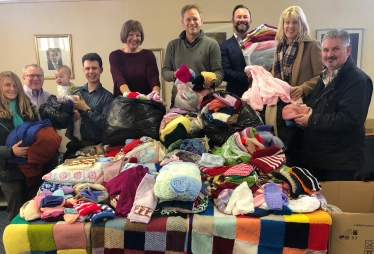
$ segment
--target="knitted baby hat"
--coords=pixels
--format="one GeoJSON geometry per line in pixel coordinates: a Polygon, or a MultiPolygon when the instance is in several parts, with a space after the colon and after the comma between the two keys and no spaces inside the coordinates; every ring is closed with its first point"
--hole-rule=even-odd
{"type": "Polygon", "coordinates": [[[274,210],[282,210],[282,207],[287,205],[288,203],[288,198],[273,181],[264,186],[264,197],[266,202],[269,209],[274,210]]]}
{"type": "Polygon", "coordinates": [[[91,223],[95,224],[101,221],[106,221],[109,219],[114,219],[115,217],[115,213],[113,209],[106,205],[100,204],[97,205],[101,208],[101,211],[96,213],[92,213],[88,215],[87,220],[93,222],[91,223]]]}
{"type": "Polygon", "coordinates": [[[196,76],[192,81],[193,86],[194,85],[192,89],[195,91],[199,91],[204,89],[204,77],[201,75],[196,76]]]}
{"type": "Polygon", "coordinates": [[[175,74],[176,79],[177,78],[184,83],[187,83],[190,79],[192,76],[192,75],[189,69],[186,65],[182,65],[177,71],[175,74]]]}
{"type": "Polygon", "coordinates": [[[289,200],[289,202],[288,207],[295,213],[307,213],[312,212],[320,208],[321,202],[315,197],[305,195],[301,195],[298,199],[289,200]]]}
{"type": "Polygon", "coordinates": [[[291,120],[296,118],[301,114],[308,114],[310,107],[307,107],[304,103],[303,105],[295,104],[289,104],[285,106],[282,111],[282,118],[285,120],[291,120]]]}
{"type": "Polygon", "coordinates": [[[224,165],[224,159],[223,157],[219,155],[215,155],[208,153],[203,153],[199,162],[197,163],[201,166],[208,168],[220,167],[224,165]]]}
{"type": "Polygon", "coordinates": [[[251,158],[250,164],[254,166],[254,168],[264,172],[269,173],[275,169],[281,166],[285,161],[285,155],[283,151],[279,148],[272,146],[271,147],[266,149],[254,152],[252,155],[252,160],[251,158]],[[268,156],[258,157],[259,153],[263,154],[267,154],[264,150],[267,150],[274,147],[278,151],[273,154],[268,156]]]}
{"type": "Polygon", "coordinates": [[[321,187],[318,181],[307,169],[298,167],[293,167],[290,173],[291,173],[295,174],[300,181],[301,185],[302,185],[305,192],[309,194],[313,194],[313,193],[321,190],[321,187]]]}
{"type": "Polygon", "coordinates": [[[97,205],[99,204],[88,202],[82,201],[78,201],[74,206],[74,207],[78,212],[80,215],[84,216],[88,215],[92,213],[96,213],[101,211],[101,207],[97,205]]]}
{"type": "Polygon", "coordinates": [[[163,200],[171,200],[190,201],[194,201],[197,197],[201,189],[202,184],[201,180],[200,171],[198,167],[195,163],[187,162],[171,162],[161,168],[159,174],[156,179],[156,182],[154,188],[155,195],[159,198],[163,200]]]}
{"type": "Polygon", "coordinates": [[[236,165],[235,165],[230,168],[225,172],[224,171],[224,176],[236,175],[239,176],[247,176],[254,170],[252,166],[247,164],[241,163],[236,165]]]}
{"type": "Polygon", "coordinates": [[[104,186],[100,184],[84,183],[80,183],[73,186],[75,195],[81,194],[82,189],[83,190],[87,190],[91,191],[95,193],[99,193],[97,196],[97,203],[108,203],[109,201],[109,195],[107,190],[104,186]]]}
{"type": "Polygon", "coordinates": [[[217,200],[217,208],[223,213],[224,213],[230,198],[234,190],[232,189],[223,189],[219,194],[217,200]]]}
{"type": "Polygon", "coordinates": [[[231,196],[228,203],[224,213],[229,214],[238,215],[242,214],[241,215],[249,213],[254,212],[253,195],[251,190],[248,186],[247,182],[243,182],[237,187],[236,187],[231,196]]]}
{"type": "Polygon", "coordinates": [[[206,152],[206,148],[205,147],[200,140],[192,139],[184,139],[180,145],[180,149],[182,150],[189,151],[193,153],[201,155],[206,152]]]}
{"type": "Polygon", "coordinates": [[[40,219],[41,213],[36,204],[34,200],[29,200],[31,201],[28,201],[21,207],[20,212],[20,217],[25,219],[27,221],[35,220],[36,219],[40,219]]]}
{"type": "Polygon", "coordinates": [[[56,196],[50,195],[43,198],[40,203],[40,207],[53,207],[60,206],[64,201],[64,197],[62,196],[56,196]]]}

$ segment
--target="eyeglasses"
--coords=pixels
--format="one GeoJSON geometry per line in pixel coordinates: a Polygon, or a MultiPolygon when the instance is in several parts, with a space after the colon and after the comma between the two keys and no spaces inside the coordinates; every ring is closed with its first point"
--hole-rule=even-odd
{"type": "Polygon", "coordinates": [[[27,77],[31,78],[31,79],[36,77],[37,78],[39,79],[45,76],[41,74],[26,74],[27,77]]]}

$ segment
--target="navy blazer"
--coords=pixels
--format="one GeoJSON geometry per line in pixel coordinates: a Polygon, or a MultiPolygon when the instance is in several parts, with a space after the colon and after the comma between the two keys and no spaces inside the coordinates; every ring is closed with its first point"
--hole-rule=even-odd
{"type": "Polygon", "coordinates": [[[241,50],[237,41],[234,35],[233,36],[221,44],[220,45],[221,54],[222,58],[222,66],[224,73],[224,78],[223,80],[227,82],[226,91],[230,92],[237,95],[241,97],[244,92],[248,90],[249,84],[248,78],[244,70],[246,65],[242,50],[241,50]]]}

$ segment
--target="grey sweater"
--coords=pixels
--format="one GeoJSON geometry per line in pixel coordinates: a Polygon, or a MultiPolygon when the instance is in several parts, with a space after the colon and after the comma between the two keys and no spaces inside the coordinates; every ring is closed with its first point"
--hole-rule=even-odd
{"type": "MultiPolygon", "coordinates": [[[[201,35],[196,41],[189,45],[183,38],[185,38],[185,31],[183,31],[179,37],[169,42],[166,51],[164,64],[162,70],[162,74],[165,80],[171,82],[175,81],[173,74],[180,66],[184,64],[195,72],[196,76],[200,75],[202,71],[213,72],[216,74],[215,88],[222,83],[223,77],[223,70],[221,66],[221,54],[219,46],[215,40],[205,36],[203,31],[201,29],[201,35]]],[[[173,94],[172,103],[174,100],[174,90],[173,94]]]]}

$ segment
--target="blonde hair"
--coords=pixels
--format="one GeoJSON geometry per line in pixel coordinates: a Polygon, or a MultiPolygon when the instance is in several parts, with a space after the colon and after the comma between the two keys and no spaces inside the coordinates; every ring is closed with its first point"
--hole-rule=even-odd
{"type": "MultiPolygon", "coordinates": [[[[17,98],[18,104],[18,108],[17,110],[19,115],[23,117],[27,117],[31,119],[36,117],[37,113],[36,106],[32,105],[30,100],[23,90],[22,83],[18,76],[14,73],[10,71],[5,71],[0,73],[0,89],[4,84],[4,78],[8,77],[13,80],[17,89],[18,93],[17,98]]],[[[10,110],[9,105],[10,101],[5,97],[1,88],[0,90],[0,117],[3,118],[11,119],[13,116],[10,110]]]]}
{"type": "Polygon", "coordinates": [[[296,41],[300,42],[306,39],[311,39],[310,35],[310,31],[305,14],[299,6],[291,6],[284,10],[280,17],[277,34],[276,35],[275,39],[277,43],[281,43],[285,41],[287,41],[287,39],[284,32],[284,20],[290,15],[294,18],[298,20],[300,25],[300,30],[297,35],[295,39],[296,41]]]}
{"type": "Polygon", "coordinates": [[[61,72],[64,72],[70,76],[71,76],[71,70],[68,66],[64,65],[62,65],[58,67],[56,67],[58,68],[54,71],[59,73],[61,72]]]}

